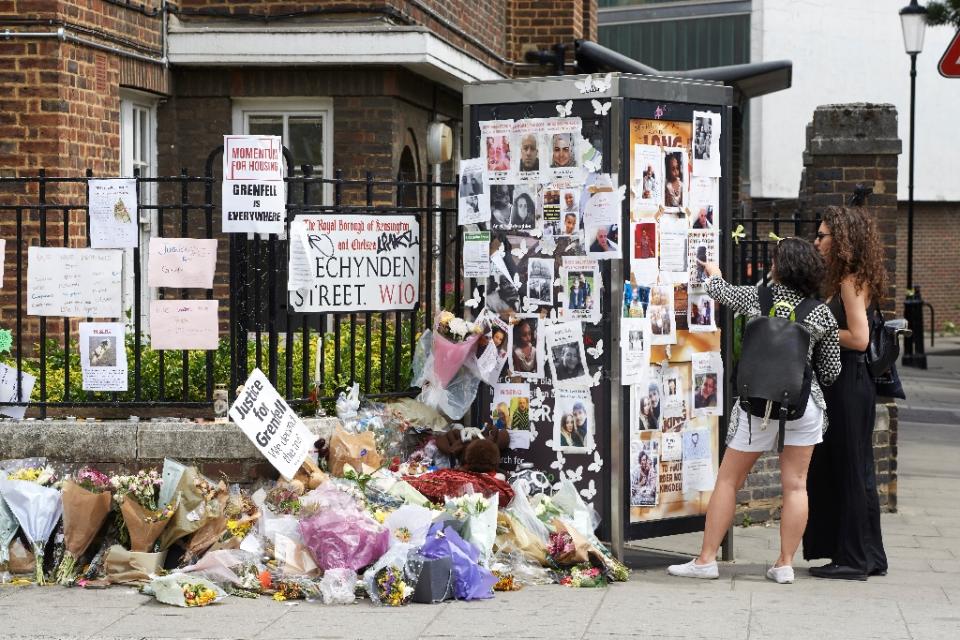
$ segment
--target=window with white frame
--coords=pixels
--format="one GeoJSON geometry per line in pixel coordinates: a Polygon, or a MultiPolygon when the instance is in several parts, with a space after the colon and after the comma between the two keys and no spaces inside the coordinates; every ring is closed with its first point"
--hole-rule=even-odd
{"type": "MultiPolygon", "coordinates": [[[[278,135],[292,156],[294,165],[292,174],[302,176],[302,164],[312,165],[314,177],[332,178],[333,154],[333,101],[329,98],[275,98],[263,99],[234,99],[233,128],[235,134],[264,135],[278,135]]],[[[325,185],[321,193],[317,189],[311,192],[311,198],[321,195],[324,203],[332,201],[332,185],[325,185]]],[[[290,194],[295,202],[302,199],[302,190],[290,194]]]]}
{"type": "MultiPolygon", "coordinates": [[[[142,178],[152,178],[157,176],[156,120],[157,99],[149,94],[130,90],[121,90],[120,127],[120,176],[133,178],[135,170],[142,178]]],[[[139,197],[140,245],[145,248],[155,227],[155,210],[143,207],[156,204],[156,182],[141,183],[139,197]]],[[[134,306],[134,284],[133,251],[125,251],[123,297],[125,310],[132,310],[134,306]]],[[[143,286],[141,290],[141,321],[143,327],[148,327],[149,315],[149,301],[152,296],[150,287],[143,286]]],[[[145,257],[146,251],[141,251],[141,258],[145,257]]]]}

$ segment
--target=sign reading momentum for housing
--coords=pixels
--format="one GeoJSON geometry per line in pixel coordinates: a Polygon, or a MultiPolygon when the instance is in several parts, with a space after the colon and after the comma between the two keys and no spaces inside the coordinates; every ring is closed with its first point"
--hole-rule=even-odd
{"type": "Polygon", "coordinates": [[[288,280],[289,299],[293,310],[299,312],[346,312],[412,309],[419,299],[420,259],[420,229],[416,216],[398,215],[330,214],[299,215],[291,222],[288,280]]]}
{"type": "Polygon", "coordinates": [[[285,213],[285,186],[283,180],[283,148],[280,136],[243,136],[225,135],[224,140],[222,198],[222,230],[226,233],[239,233],[254,232],[266,234],[280,234],[284,233],[285,213]]]}

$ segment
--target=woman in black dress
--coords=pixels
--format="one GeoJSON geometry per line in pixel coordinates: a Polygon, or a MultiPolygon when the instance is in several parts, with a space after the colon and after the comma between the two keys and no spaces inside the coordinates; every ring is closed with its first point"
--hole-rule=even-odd
{"type": "Polygon", "coordinates": [[[836,383],[824,390],[829,426],[822,443],[815,448],[808,475],[809,517],[803,540],[803,555],[806,560],[830,558],[830,564],[809,569],[812,575],[823,578],[866,580],[868,576],[887,574],[887,562],[880,529],[880,512],[873,451],[876,394],[873,380],[867,370],[863,355],[869,343],[868,309],[882,298],[886,289],[886,273],[883,262],[883,252],[872,216],[860,209],[829,207],[817,233],[816,246],[827,262],[828,272],[823,293],[838,322],[842,369],[836,383]]]}

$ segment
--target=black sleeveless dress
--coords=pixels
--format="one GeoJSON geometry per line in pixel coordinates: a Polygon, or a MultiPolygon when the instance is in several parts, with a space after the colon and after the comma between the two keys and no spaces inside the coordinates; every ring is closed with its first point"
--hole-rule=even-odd
{"type": "MultiPolygon", "coordinates": [[[[837,564],[854,568],[868,575],[886,572],[888,566],[880,529],[880,510],[877,490],[872,436],[875,423],[875,386],[868,372],[862,352],[841,348],[842,371],[833,385],[823,388],[829,423],[823,442],[815,447],[808,474],[809,517],[803,540],[803,557],[807,560],[828,558],[837,564]]],[[[837,295],[827,305],[836,317],[840,330],[848,328],[841,297],[837,295]]]]}

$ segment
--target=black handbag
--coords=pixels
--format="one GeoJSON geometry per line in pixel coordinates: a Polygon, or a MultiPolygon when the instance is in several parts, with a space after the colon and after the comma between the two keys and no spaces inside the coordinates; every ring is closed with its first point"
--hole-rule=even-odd
{"type": "Polygon", "coordinates": [[[882,377],[894,366],[900,355],[900,348],[897,329],[886,325],[878,305],[874,304],[869,318],[870,328],[870,335],[868,347],[865,354],[866,365],[871,376],[875,379],[882,377]]]}
{"type": "Polygon", "coordinates": [[[907,399],[896,366],[892,365],[888,371],[881,376],[874,379],[876,395],[890,398],[907,399]]]}

